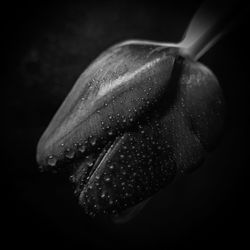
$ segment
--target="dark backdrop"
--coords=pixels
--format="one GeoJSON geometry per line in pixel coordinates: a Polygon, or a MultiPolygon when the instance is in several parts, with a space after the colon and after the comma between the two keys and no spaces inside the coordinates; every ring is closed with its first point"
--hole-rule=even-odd
{"type": "Polygon", "coordinates": [[[94,58],[107,47],[125,39],[136,38],[175,42],[180,39],[191,17],[199,5],[199,1],[182,4],[176,1],[137,3],[116,2],[101,3],[87,2],[79,4],[42,4],[34,1],[30,3],[11,3],[2,6],[2,59],[4,63],[4,74],[2,78],[2,96],[4,101],[3,138],[5,164],[1,167],[8,170],[2,177],[5,187],[2,192],[7,195],[7,201],[4,205],[8,212],[3,214],[4,228],[8,245],[31,246],[35,249],[39,246],[78,247],[82,249],[103,248],[154,247],[162,245],[163,249],[174,249],[180,247],[226,247],[246,244],[248,235],[248,211],[247,204],[249,197],[247,180],[248,140],[247,117],[249,113],[247,107],[249,95],[249,49],[250,41],[247,35],[249,31],[249,18],[246,14],[239,26],[226,36],[200,60],[210,68],[218,78],[223,90],[227,104],[227,113],[226,124],[222,138],[216,149],[209,155],[206,162],[194,173],[178,179],[155,197],[136,218],[127,224],[117,226],[107,221],[93,220],[85,216],[73,193],[73,188],[64,175],[54,175],[50,173],[39,173],[35,158],[37,142],[55,112],[73,85],[79,75],[94,58]]]}

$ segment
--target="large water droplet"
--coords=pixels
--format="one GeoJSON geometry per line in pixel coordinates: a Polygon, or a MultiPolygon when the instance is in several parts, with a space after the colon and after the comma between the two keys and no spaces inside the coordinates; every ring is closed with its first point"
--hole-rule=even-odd
{"type": "Polygon", "coordinates": [[[79,148],[78,149],[81,153],[85,152],[86,148],[86,146],[82,144],[79,144],[79,148]]]}
{"type": "Polygon", "coordinates": [[[57,159],[52,155],[51,154],[48,158],[48,165],[51,166],[55,166],[57,161],[57,159]]]}
{"type": "Polygon", "coordinates": [[[92,160],[88,160],[87,163],[87,165],[91,167],[92,165],[93,167],[94,162],[92,160]]]}
{"type": "Polygon", "coordinates": [[[76,179],[74,175],[72,175],[69,177],[69,181],[73,183],[74,183],[76,179]]]}
{"type": "Polygon", "coordinates": [[[75,153],[73,150],[67,149],[65,155],[67,158],[72,159],[74,157],[75,153]]]}
{"type": "Polygon", "coordinates": [[[91,145],[94,146],[96,143],[96,138],[94,137],[93,136],[90,140],[91,145]]]}
{"type": "Polygon", "coordinates": [[[105,180],[106,182],[110,182],[111,179],[108,177],[106,177],[105,180]]]}

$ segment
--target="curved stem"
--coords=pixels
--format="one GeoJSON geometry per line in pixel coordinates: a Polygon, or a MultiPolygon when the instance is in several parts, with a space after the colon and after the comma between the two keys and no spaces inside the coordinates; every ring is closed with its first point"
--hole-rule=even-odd
{"type": "Polygon", "coordinates": [[[232,8],[233,6],[228,2],[224,3],[221,7],[218,2],[216,3],[208,1],[201,5],[201,6],[195,14],[190,23],[186,31],[183,39],[178,45],[182,54],[190,57],[197,60],[209,50],[218,40],[232,28],[236,21],[230,21],[233,16],[233,11],[236,10],[232,8]]]}
{"type": "Polygon", "coordinates": [[[175,47],[179,48],[180,54],[186,57],[190,57],[195,60],[197,60],[202,56],[221,38],[230,30],[239,22],[240,18],[244,17],[242,9],[243,9],[246,13],[248,9],[241,5],[240,7],[241,11],[240,12],[235,3],[234,5],[228,1],[223,3],[219,1],[215,2],[207,0],[206,2],[202,4],[193,17],[187,28],[183,38],[181,42],[177,43],[171,43],[161,42],[142,40],[131,40],[120,43],[114,46],[115,47],[123,45],[136,44],[154,45],[158,46],[169,47],[175,47]]]}

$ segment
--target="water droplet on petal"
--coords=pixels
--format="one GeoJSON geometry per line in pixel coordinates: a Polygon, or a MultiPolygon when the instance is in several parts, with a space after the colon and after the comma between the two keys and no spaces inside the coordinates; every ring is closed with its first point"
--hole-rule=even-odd
{"type": "Polygon", "coordinates": [[[52,155],[51,154],[48,158],[48,165],[51,166],[55,166],[57,161],[57,159],[52,155]]]}
{"type": "Polygon", "coordinates": [[[80,144],[78,149],[81,153],[85,152],[86,148],[86,146],[81,144],[80,144]]]}
{"type": "Polygon", "coordinates": [[[72,159],[74,157],[75,153],[73,150],[67,149],[65,155],[67,158],[72,159]]]}
{"type": "Polygon", "coordinates": [[[105,180],[106,182],[110,182],[111,179],[108,177],[106,177],[105,180]]]}
{"type": "Polygon", "coordinates": [[[72,175],[69,177],[69,181],[73,183],[75,182],[75,177],[76,176],[72,175]]]}
{"type": "Polygon", "coordinates": [[[94,163],[93,160],[89,160],[88,159],[87,164],[89,167],[93,166],[94,163]]]}
{"type": "Polygon", "coordinates": [[[94,146],[96,143],[96,138],[94,137],[93,136],[90,140],[91,145],[94,146]]]}

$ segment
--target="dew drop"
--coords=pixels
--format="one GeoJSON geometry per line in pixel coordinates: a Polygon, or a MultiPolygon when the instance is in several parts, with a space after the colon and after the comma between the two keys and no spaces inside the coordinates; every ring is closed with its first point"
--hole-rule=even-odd
{"type": "Polygon", "coordinates": [[[93,136],[90,140],[91,145],[94,146],[96,143],[96,138],[94,137],[93,136]]]}
{"type": "Polygon", "coordinates": [[[92,167],[94,163],[93,162],[93,161],[89,161],[88,160],[87,165],[91,167],[91,165],[92,167]]]}
{"type": "Polygon", "coordinates": [[[73,151],[69,149],[67,149],[65,155],[67,158],[72,159],[73,158],[75,154],[74,151],[73,151]]]}
{"type": "Polygon", "coordinates": [[[73,183],[75,182],[75,177],[76,176],[72,175],[69,177],[69,181],[73,183]]]}
{"type": "Polygon", "coordinates": [[[51,166],[55,166],[57,161],[57,159],[52,155],[51,154],[48,158],[48,165],[51,166]]]}
{"type": "Polygon", "coordinates": [[[78,150],[82,153],[85,152],[86,146],[84,145],[79,145],[79,146],[78,150]]]}
{"type": "Polygon", "coordinates": [[[108,177],[106,177],[105,180],[106,182],[110,182],[111,179],[108,177]]]}

